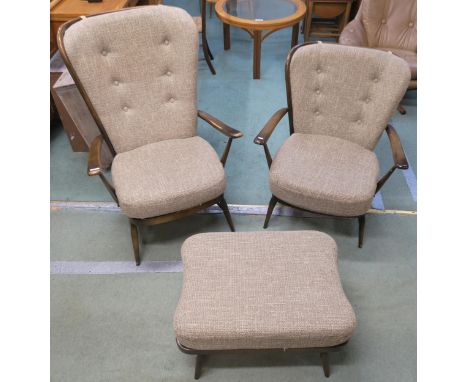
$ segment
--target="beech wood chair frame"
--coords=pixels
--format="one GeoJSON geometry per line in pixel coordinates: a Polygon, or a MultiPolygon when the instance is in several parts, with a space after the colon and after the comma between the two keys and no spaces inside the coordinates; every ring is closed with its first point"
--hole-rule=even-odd
{"type": "MultiPolygon", "coordinates": [[[[296,46],[290,51],[286,60],[285,69],[285,77],[288,107],[277,110],[254,139],[254,143],[263,146],[267,162],[269,168],[271,167],[272,159],[267,143],[274,130],[286,113],[288,113],[289,121],[290,135],[294,134],[293,113],[290,77],[290,63],[295,53],[300,49],[305,46],[318,43],[314,41],[304,43],[296,46]]],[[[406,170],[409,166],[404,150],[398,135],[394,127],[388,124],[386,130],[392,152],[394,163],[384,176],[377,182],[375,193],[379,191],[396,169],[406,170]]],[[[275,205],[279,202],[284,205],[315,214],[330,217],[352,219],[358,219],[359,227],[359,232],[358,247],[362,248],[364,239],[365,223],[366,214],[351,217],[345,216],[329,215],[301,208],[281,200],[272,194],[269,204],[263,228],[267,228],[275,205]]]]}
{"type": "Polygon", "coordinates": [[[199,350],[188,348],[183,345],[176,339],[177,346],[184,354],[196,355],[195,369],[194,374],[194,379],[197,380],[200,378],[202,369],[203,362],[209,354],[215,354],[249,353],[287,352],[310,352],[319,353],[322,367],[325,377],[330,377],[329,353],[338,351],[349,342],[347,341],[338,345],[330,347],[312,348],[278,348],[256,349],[237,349],[215,350],[199,350]]]}
{"type": "MultiPolygon", "coordinates": [[[[94,139],[89,150],[88,163],[88,176],[99,176],[108,191],[118,206],[120,204],[114,187],[104,174],[105,167],[101,160],[102,146],[105,141],[113,158],[116,156],[116,152],[103,125],[86,92],[68,56],[63,42],[66,31],[70,26],[77,22],[81,21],[81,18],[75,18],[65,23],[59,28],[57,40],[59,49],[65,64],[98,127],[101,134],[94,139]]],[[[220,207],[224,214],[231,231],[236,231],[226,202],[223,193],[216,198],[194,207],[163,215],[142,219],[130,218],[131,235],[135,260],[137,266],[141,264],[140,251],[140,243],[138,227],[142,225],[156,225],[180,219],[193,214],[210,206],[216,204],[220,207]]],[[[224,167],[227,160],[231,145],[233,140],[244,136],[241,132],[229,126],[218,119],[203,111],[197,110],[198,117],[205,121],[211,126],[229,138],[220,160],[224,167]]],[[[125,12],[131,10],[131,7],[119,10],[99,13],[87,16],[88,17],[96,17],[105,14],[117,12],[125,12]]]]}

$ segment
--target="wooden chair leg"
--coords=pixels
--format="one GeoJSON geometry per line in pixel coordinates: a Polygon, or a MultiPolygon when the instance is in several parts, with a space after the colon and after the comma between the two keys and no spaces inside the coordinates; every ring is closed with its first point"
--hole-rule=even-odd
{"type": "Polygon", "coordinates": [[[324,353],[320,353],[320,356],[321,362],[325,377],[327,377],[327,379],[330,375],[330,370],[328,353],[326,352],[322,352],[324,353]]]}
{"type": "Polygon", "coordinates": [[[269,221],[272,214],[274,208],[278,201],[278,199],[274,196],[272,194],[272,198],[270,200],[263,228],[265,229],[268,228],[269,221]]]}
{"type": "Polygon", "coordinates": [[[361,248],[362,248],[364,238],[365,224],[365,215],[362,215],[358,217],[359,225],[359,238],[358,247],[361,248]]]}
{"type": "Polygon", "coordinates": [[[230,228],[232,232],[235,232],[235,228],[230,214],[228,206],[224,198],[224,196],[221,196],[217,203],[217,204],[222,210],[224,214],[230,228]]]}
{"type": "Polygon", "coordinates": [[[214,60],[214,57],[212,53],[208,44],[208,41],[207,43],[207,49],[209,56],[211,59],[212,60],[214,60]]]}
{"type": "Polygon", "coordinates": [[[205,355],[199,354],[197,355],[196,356],[195,371],[194,375],[194,379],[197,380],[200,378],[201,374],[202,363],[205,355]]]}
{"type": "Polygon", "coordinates": [[[139,234],[137,225],[131,222],[130,221],[131,231],[132,244],[133,246],[134,254],[136,265],[139,266],[141,262],[140,257],[140,255],[139,234]]]}
{"type": "Polygon", "coordinates": [[[202,46],[205,60],[207,63],[212,74],[216,76],[216,72],[211,62],[209,49],[208,44],[206,38],[202,38],[202,46]]]}
{"type": "Polygon", "coordinates": [[[405,108],[404,108],[400,103],[398,107],[398,111],[401,115],[405,115],[407,113],[405,108]]]}

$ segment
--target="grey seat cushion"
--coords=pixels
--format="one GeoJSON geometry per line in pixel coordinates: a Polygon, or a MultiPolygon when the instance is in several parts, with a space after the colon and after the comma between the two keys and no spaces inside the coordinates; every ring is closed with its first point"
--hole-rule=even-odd
{"type": "Polygon", "coordinates": [[[372,152],[352,142],[339,138],[321,135],[303,134],[295,133],[284,142],[273,161],[270,171],[270,188],[273,195],[280,199],[297,207],[320,213],[339,216],[358,216],[364,214],[370,207],[376,188],[379,172],[379,164],[376,155],[372,152]]]}
{"type": "Polygon", "coordinates": [[[224,170],[215,151],[208,142],[197,136],[191,138],[167,140],[146,145],[133,150],[118,154],[113,161],[112,170],[112,176],[122,211],[131,218],[145,218],[158,216],[194,207],[220,196],[225,190],[224,170]]]}
{"type": "Polygon", "coordinates": [[[342,288],[337,266],[337,245],[329,235],[315,231],[299,231],[295,232],[266,232],[208,233],[195,235],[186,240],[182,247],[182,257],[184,269],[183,288],[174,319],[175,336],[183,346],[198,350],[214,350],[324,347],[342,344],[349,339],[356,325],[355,314],[342,288]]]}

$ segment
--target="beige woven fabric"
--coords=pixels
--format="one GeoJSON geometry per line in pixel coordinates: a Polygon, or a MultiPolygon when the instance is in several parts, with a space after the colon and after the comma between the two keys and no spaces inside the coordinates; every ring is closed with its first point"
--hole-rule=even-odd
{"type": "Polygon", "coordinates": [[[339,138],[317,135],[295,133],[284,142],[274,159],[270,171],[270,188],[273,195],[286,202],[298,207],[315,212],[332,215],[343,216],[358,216],[364,214],[370,207],[375,192],[379,174],[379,164],[375,153],[356,144],[339,138]]]}
{"type": "Polygon", "coordinates": [[[325,347],[341,344],[349,339],[356,325],[355,314],[343,291],[337,267],[337,245],[329,235],[315,231],[298,232],[255,232],[198,234],[187,239],[181,248],[184,271],[182,293],[174,316],[174,327],[177,339],[186,347],[199,350],[325,347]]]}
{"type": "Polygon", "coordinates": [[[197,29],[197,30],[200,34],[202,31],[202,18],[200,16],[197,16],[193,17],[193,19],[196,25],[197,29]]]}
{"type": "Polygon", "coordinates": [[[407,88],[410,78],[410,71],[405,61],[392,54],[376,50],[332,44],[313,44],[298,49],[292,58],[290,72],[293,118],[295,132],[326,135],[342,138],[356,143],[368,149],[373,149],[385,128],[391,116],[396,109],[407,88]]]}
{"type": "Polygon", "coordinates": [[[72,25],[65,33],[64,44],[68,56],[111,140],[118,154],[147,144],[168,139],[192,137],[196,134],[197,100],[198,31],[192,17],[186,12],[179,8],[158,5],[153,7],[138,7],[118,12],[87,18],[72,25]]]}
{"type": "Polygon", "coordinates": [[[192,138],[169,140],[154,143],[117,155],[112,163],[112,176],[118,198],[123,212],[130,217],[137,218],[144,218],[158,216],[194,207],[220,196],[225,189],[224,169],[216,153],[209,143],[197,136],[192,138]]]}

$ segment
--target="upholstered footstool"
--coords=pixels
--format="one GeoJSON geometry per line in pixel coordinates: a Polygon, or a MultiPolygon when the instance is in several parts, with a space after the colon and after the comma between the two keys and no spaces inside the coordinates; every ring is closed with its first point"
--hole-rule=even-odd
{"type": "Polygon", "coordinates": [[[337,350],[349,340],[356,325],[355,314],[342,288],[337,266],[337,245],[329,235],[315,231],[299,231],[295,232],[255,232],[198,234],[187,239],[181,248],[184,271],[182,293],[174,316],[174,326],[178,347],[185,353],[196,354],[195,379],[200,378],[202,359],[208,354],[218,352],[276,350],[282,351],[297,350],[310,350],[319,352],[325,376],[329,376],[328,352],[337,350]]]}

